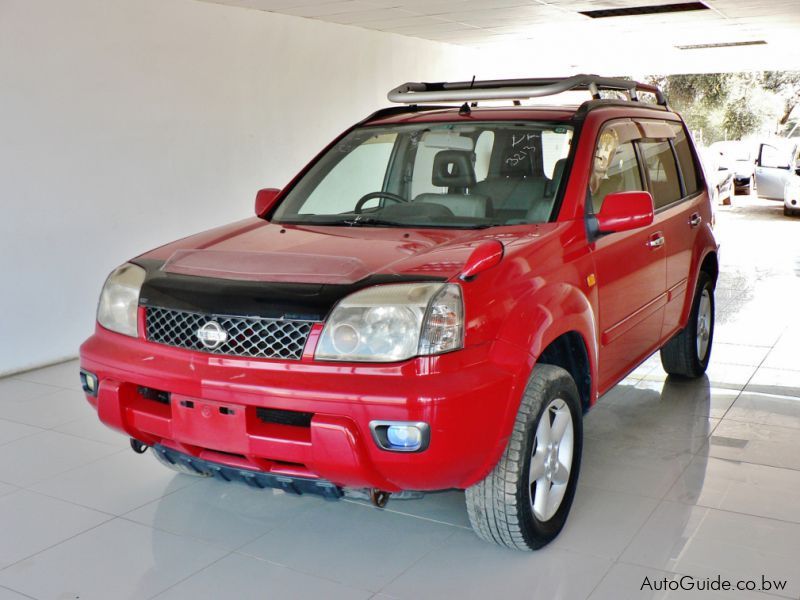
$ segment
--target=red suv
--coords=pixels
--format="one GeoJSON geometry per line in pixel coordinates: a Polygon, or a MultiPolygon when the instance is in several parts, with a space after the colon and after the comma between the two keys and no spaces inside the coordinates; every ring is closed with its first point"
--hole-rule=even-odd
{"type": "Polygon", "coordinates": [[[100,296],[95,333],[81,347],[81,378],[88,398],[103,422],[129,436],[135,451],[151,450],[164,465],[185,472],[334,498],[368,492],[379,507],[400,492],[463,489],[474,531],[485,540],[520,549],[535,549],[551,541],[563,527],[573,499],[582,451],[582,413],[657,349],[668,374],[684,377],[702,376],[709,361],[714,323],[714,289],[719,269],[709,194],[690,134],[656,87],[623,80],[577,75],[573,78],[406,84],[390,92],[389,98],[404,105],[381,110],[342,134],[282,190],[261,190],[256,197],[256,216],[169,244],[135,258],[111,273],[100,296]],[[577,107],[523,106],[520,101],[569,90],[588,90],[593,98],[577,107]]]}

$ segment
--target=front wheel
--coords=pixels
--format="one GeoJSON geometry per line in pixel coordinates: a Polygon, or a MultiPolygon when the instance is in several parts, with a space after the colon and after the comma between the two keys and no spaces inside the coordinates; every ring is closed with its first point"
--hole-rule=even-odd
{"type": "Polygon", "coordinates": [[[712,280],[708,273],[701,271],[699,275],[688,324],[665,345],[660,351],[661,363],[667,374],[690,378],[696,378],[702,376],[705,372],[709,363],[713,339],[715,316],[714,285],[712,280]]]}
{"type": "Polygon", "coordinates": [[[478,536],[486,541],[518,550],[537,550],[553,540],[564,526],[573,500],[580,465],[582,446],[582,410],[577,388],[570,374],[562,368],[550,365],[535,365],[525,390],[507,447],[498,463],[485,479],[466,490],[466,502],[471,525],[478,536]]]}

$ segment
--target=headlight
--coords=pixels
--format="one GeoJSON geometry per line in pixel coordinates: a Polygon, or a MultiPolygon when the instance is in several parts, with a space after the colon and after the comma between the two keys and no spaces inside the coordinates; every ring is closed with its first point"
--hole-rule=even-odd
{"type": "Polygon", "coordinates": [[[364,289],[345,298],[337,304],[325,326],[314,357],[323,360],[389,362],[404,360],[415,356],[438,354],[461,348],[463,344],[463,307],[460,287],[455,284],[427,283],[381,285],[364,289]]]}
{"type": "Polygon", "coordinates": [[[138,305],[140,290],[145,278],[145,270],[136,265],[126,263],[113,271],[106,280],[100,296],[97,313],[97,320],[99,324],[107,329],[136,338],[138,331],[138,305]]]}

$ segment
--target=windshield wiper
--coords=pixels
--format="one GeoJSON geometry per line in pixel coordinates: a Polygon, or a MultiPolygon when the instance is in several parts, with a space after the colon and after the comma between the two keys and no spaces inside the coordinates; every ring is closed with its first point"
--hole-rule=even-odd
{"type": "Polygon", "coordinates": [[[356,215],[355,217],[348,219],[343,219],[339,221],[329,223],[332,224],[341,224],[353,227],[360,226],[382,226],[386,227],[399,226],[409,226],[406,224],[374,217],[365,217],[361,215],[356,215]]]}
{"type": "Polygon", "coordinates": [[[407,224],[370,217],[364,217],[357,215],[353,217],[333,219],[317,219],[313,218],[301,219],[287,219],[280,221],[281,224],[315,226],[394,226],[407,226],[407,224]]]}
{"type": "Polygon", "coordinates": [[[359,227],[390,227],[413,228],[436,229],[484,229],[501,225],[496,223],[467,224],[455,223],[445,223],[427,222],[423,223],[415,222],[402,222],[387,220],[368,216],[356,215],[352,217],[337,219],[302,219],[284,220],[280,221],[281,224],[315,226],[336,226],[359,227]]]}

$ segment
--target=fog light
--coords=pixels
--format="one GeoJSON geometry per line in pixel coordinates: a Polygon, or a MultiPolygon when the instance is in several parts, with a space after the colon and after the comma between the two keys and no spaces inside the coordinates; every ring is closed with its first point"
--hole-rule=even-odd
{"type": "Polygon", "coordinates": [[[93,396],[97,396],[98,384],[98,380],[96,375],[82,369],[80,371],[80,379],[83,391],[87,394],[93,396]]]}
{"type": "Polygon", "coordinates": [[[387,439],[391,447],[410,448],[419,448],[421,441],[421,432],[416,426],[396,425],[388,426],[387,433],[387,439]]]}
{"type": "Polygon", "coordinates": [[[371,421],[370,428],[375,442],[381,449],[399,452],[418,452],[424,450],[428,447],[430,435],[430,429],[427,423],[418,422],[371,421]]]}

